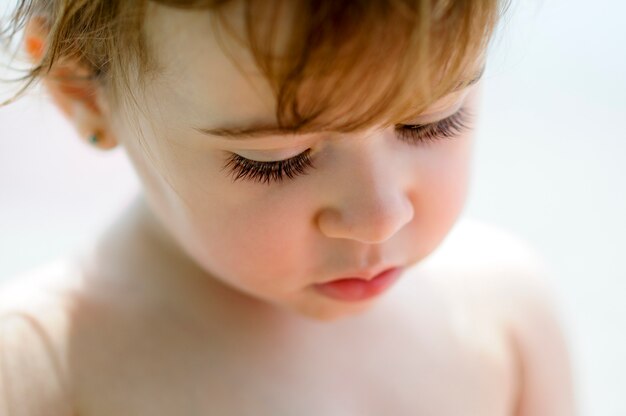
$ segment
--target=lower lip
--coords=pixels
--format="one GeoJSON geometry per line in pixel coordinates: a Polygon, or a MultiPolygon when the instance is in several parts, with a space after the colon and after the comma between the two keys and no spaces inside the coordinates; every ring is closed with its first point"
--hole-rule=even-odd
{"type": "Polygon", "coordinates": [[[384,291],[389,287],[398,279],[404,268],[397,267],[388,270],[378,275],[369,281],[357,278],[351,278],[341,279],[322,284],[318,284],[314,285],[317,291],[324,295],[337,300],[348,301],[359,301],[368,299],[376,296],[384,291]]]}

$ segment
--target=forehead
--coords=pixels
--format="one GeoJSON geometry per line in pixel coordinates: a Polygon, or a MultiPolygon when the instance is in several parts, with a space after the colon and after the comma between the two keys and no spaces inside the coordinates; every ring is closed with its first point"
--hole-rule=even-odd
{"type": "MultiPolygon", "coordinates": [[[[151,88],[160,107],[178,114],[180,123],[193,123],[206,126],[215,125],[240,125],[242,120],[251,125],[275,125],[276,100],[268,81],[260,71],[250,49],[243,46],[245,29],[243,9],[245,2],[233,1],[220,10],[234,32],[225,31],[214,12],[200,9],[190,10],[167,7],[150,2],[145,22],[146,37],[150,54],[156,61],[159,69],[157,77],[151,88]]],[[[463,90],[443,98],[432,104],[425,113],[431,114],[441,110],[455,102],[463,95],[463,90]]],[[[277,51],[286,44],[288,33],[277,29],[277,51]]],[[[290,18],[289,11],[284,11],[277,21],[290,18]]],[[[263,16],[255,16],[255,23],[263,24],[263,16]]],[[[279,28],[288,28],[287,24],[279,24],[279,28]]],[[[311,96],[316,97],[313,89],[311,96]]]]}
{"type": "MultiPolygon", "coordinates": [[[[150,54],[156,59],[159,68],[157,80],[152,86],[157,94],[166,93],[168,98],[159,104],[169,106],[183,105],[190,118],[202,118],[203,123],[235,121],[242,118],[254,120],[274,114],[275,100],[267,81],[257,68],[251,52],[237,43],[235,39],[227,33],[216,34],[217,21],[212,11],[202,10],[185,10],[166,7],[150,2],[145,24],[146,37],[150,54]]],[[[230,2],[224,12],[235,29],[240,33],[243,24],[239,2],[230,2]]]]}

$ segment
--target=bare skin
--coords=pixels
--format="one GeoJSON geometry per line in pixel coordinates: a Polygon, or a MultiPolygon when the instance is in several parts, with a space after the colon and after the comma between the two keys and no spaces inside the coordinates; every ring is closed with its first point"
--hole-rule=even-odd
{"type": "MultiPolygon", "coordinates": [[[[98,130],[102,149],[123,145],[143,184],[142,195],[95,246],[78,259],[17,278],[0,292],[3,318],[0,322],[0,414],[27,416],[94,415],[471,415],[562,416],[575,414],[567,354],[556,316],[541,281],[543,270],[523,243],[491,227],[458,220],[467,189],[473,130],[468,128],[454,138],[425,146],[400,141],[393,126],[349,134],[318,134],[288,138],[273,135],[239,143],[199,133],[197,128],[252,124],[253,120],[272,121],[274,101],[242,50],[240,61],[253,77],[242,77],[212,35],[206,14],[152,6],[146,18],[146,36],[167,75],[141,89],[144,110],[127,119],[130,109],[112,107],[98,84],[44,79],[50,96],[83,138],[98,130]],[[402,279],[384,294],[363,304],[347,304],[326,298],[311,290],[314,283],[331,280],[356,270],[394,264],[407,267],[402,279]],[[320,168],[306,175],[268,187],[245,181],[235,183],[221,170],[225,153],[264,162],[288,159],[310,148],[320,168]],[[147,149],[141,146],[134,127],[140,127],[147,149]]],[[[477,112],[478,85],[443,97],[409,124],[437,123],[465,108],[477,112]]],[[[34,19],[27,28],[28,45],[44,44],[46,25],[34,19]]],[[[85,68],[69,59],[51,73],[84,75],[85,68]]],[[[41,57],[39,46],[26,49],[35,61],[41,57]]]]}
{"type": "MultiPolygon", "coordinates": [[[[486,226],[462,221],[434,255],[406,272],[399,283],[375,301],[377,305],[361,315],[330,323],[315,322],[268,306],[206,279],[166,243],[139,199],[72,273],[37,272],[3,290],[5,310],[23,310],[44,328],[45,337],[58,347],[51,355],[59,361],[58,373],[36,374],[45,386],[66,379],[65,396],[79,415],[269,414],[274,415],[522,415],[522,367],[541,358],[519,355],[523,327],[516,314],[526,305],[516,289],[533,286],[518,277],[495,276],[489,267],[508,265],[511,270],[525,270],[524,264],[514,264],[512,258],[525,259],[526,253],[511,253],[513,239],[486,226]],[[50,319],[52,309],[56,310],[61,319],[50,319]],[[137,274],[149,264],[150,273],[137,274]],[[492,279],[498,279],[503,283],[494,286],[492,279]]],[[[557,364],[564,358],[552,355],[553,371],[564,371],[557,364]]],[[[557,414],[574,414],[565,401],[557,414]]],[[[19,374],[26,381],[34,374],[19,374]]],[[[544,352],[551,352],[547,341],[544,352]]]]}

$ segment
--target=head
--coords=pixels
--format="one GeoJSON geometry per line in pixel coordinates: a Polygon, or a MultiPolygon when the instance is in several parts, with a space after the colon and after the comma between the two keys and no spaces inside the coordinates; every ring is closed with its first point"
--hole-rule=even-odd
{"type": "Polygon", "coordinates": [[[315,319],[328,320],[362,311],[377,300],[348,303],[321,296],[312,285],[347,276],[359,270],[379,271],[390,266],[408,267],[426,258],[443,240],[461,213],[467,189],[470,156],[485,49],[502,8],[497,0],[466,1],[444,0],[311,1],[175,0],[22,0],[12,19],[8,38],[25,26],[23,46],[32,63],[22,92],[33,82],[41,79],[54,101],[84,139],[96,132],[101,149],[124,148],[141,179],[148,204],[175,244],[212,279],[264,303],[315,319]]]}

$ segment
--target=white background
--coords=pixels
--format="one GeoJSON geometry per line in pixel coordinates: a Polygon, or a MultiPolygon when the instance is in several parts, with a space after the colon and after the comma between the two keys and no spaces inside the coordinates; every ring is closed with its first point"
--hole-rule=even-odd
{"type": "MultiPolygon", "coordinates": [[[[493,45],[484,84],[483,108],[475,156],[473,187],[466,214],[503,226],[531,242],[546,259],[554,271],[550,282],[556,293],[570,345],[582,415],[597,416],[626,416],[626,264],[622,255],[626,247],[626,93],[626,3],[615,0],[585,1],[581,0],[517,1],[513,4],[493,45]]],[[[135,190],[138,184],[122,152],[98,152],[81,143],[67,122],[36,92],[28,97],[0,111],[0,280],[69,252],[94,235],[135,190]]]]}

